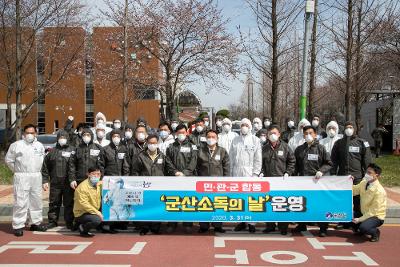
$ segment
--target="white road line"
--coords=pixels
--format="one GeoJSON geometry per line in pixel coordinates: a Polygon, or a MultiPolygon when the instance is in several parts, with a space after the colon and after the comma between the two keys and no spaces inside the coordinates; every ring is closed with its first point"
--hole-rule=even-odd
{"type": "Polygon", "coordinates": [[[258,237],[250,236],[246,237],[230,236],[232,237],[226,236],[218,236],[214,237],[214,247],[217,248],[221,248],[225,247],[225,241],[294,241],[294,238],[290,237],[258,237]]]}
{"type": "Polygon", "coordinates": [[[132,248],[130,250],[126,251],[115,251],[97,250],[95,254],[114,255],[139,255],[147,243],[148,242],[136,242],[132,248]]]}

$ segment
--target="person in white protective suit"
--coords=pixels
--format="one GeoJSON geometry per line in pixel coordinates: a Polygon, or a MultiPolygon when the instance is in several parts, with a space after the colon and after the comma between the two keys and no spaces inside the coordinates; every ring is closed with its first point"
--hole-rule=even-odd
{"type": "MultiPolygon", "coordinates": [[[[250,120],[244,117],[241,122],[241,130],[240,135],[233,139],[229,154],[230,161],[231,175],[234,177],[257,177],[260,175],[262,167],[262,149],[260,139],[251,133],[252,127],[250,120]]],[[[246,223],[243,222],[235,227],[235,231],[240,231],[246,229],[246,223]]],[[[254,223],[249,223],[249,232],[254,233],[256,229],[254,223]]]]}
{"type": "Polygon", "coordinates": [[[257,117],[253,119],[253,123],[252,132],[255,136],[258,132],[258,131],[262,129],[263,127],[263,126],[262,122],[260,118],[257,117]]]}
{"type": "Polygon", "coordinates": [[[104,135],[104,139],[106,139],[106,137],[112,130],[113,129],[107,126],[106,127],[106,122],[107,122],[106,118],[104,114],[100,112],[98,112],[95,117],[95,127],[92,127],[91,129],[93,133],[95,140],[97,139],[96,131],[97,129],[97,125],[104,125],[104,129],[105,133],[104,135]]]}
{"type": "MultiPolygon", "coordinates": [[[[14,231],[14,235],[18,237],[23,235],[23,230],[27,221],[28,211],[31,222],[30,231],[47,231],[46,227],[42,223],[42,179],[41,170],[45,154],[44,146],[36,139],[37,132],[34,125],[29,124],[24,127],[23,139],[12,143],[6,155],[5,161],[10,170],[14,172],[13,186],[14,196],[14,200],[12,224],[14,231]]],[[[43,184],[43,189],[48,190],[48,184],[43,184]]]]}
{"type": "Polygon", "coordinates": [[[309,121],[306,119],[302,119],[298,124],[298,132],[295,133],[293,137],[289,140],[288,144],[292,151],[295,151],[297,147],[305,143],[304,135],[303,133],[303,129],[305,126],[309,126],[311,125],[309,121]]]}
{"type": "Polygon", "coordinates": [[[108,192],[107,193],[104,198],[104,202],[110,205],[110,220],[113,221],[125,221],[129,219],[134,217],[134,213],[132,209],[131,208],[132,206],[124,203],[125,193],[123,189],[124,189],[124,183],[123,179],[119,179],[114,187],[108,192]]]}
{"type": "Polygon", "coordinates": [[[222,121],[222,127],[221,125],[222,131],[222,132],[218,134],[218,146],[222,147],[223,148],[229,153],[233,139],[238,136],[238,134],[232,131],[232,123],[230,119],[226,118],[225,117],[222,121]]]}
{"type": "Polygon", "coordinates": [[[100,123],[96,125],[95,140],[92,142],[99,145],[103,147],[103,148],[107,146],[111,143],[109,139],[108,141],[106,138],[106,128],[105,124],[100,123]]]}
{"type": "Polygon", "coordinates": [[[339,128],[338,123],[334,121],[332,121],[328,123],[326,127],[326,132],[328,136],[320,141],[320,144],[323,145],[328,153],[331,154],[332,149],[336,141],[344,137],[342,136],[344,135],[338,134],[339,128]]]}

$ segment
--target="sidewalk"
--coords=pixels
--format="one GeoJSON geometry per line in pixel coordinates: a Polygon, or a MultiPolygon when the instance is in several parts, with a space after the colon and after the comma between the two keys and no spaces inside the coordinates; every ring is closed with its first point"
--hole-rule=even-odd
{"type": "MultiPolygon", "coordinates": [[[[387,215],[385,223],[392,224],[400,224],[400,187],[394,187],[390,188],[385,188],[387,195],[388,199],[387,206],[388,204],[387,215]]],[[[12,216],[13,194],[13,190],[12,186],[8,185],[0,185],[0,221],[10,221],[12,216]]],[[[47,218],[48,206],[48,202],[49,192],[44,192],[42,197],[43,201],[43,208],[44,206],[43,213],[44,217],[47,218]]]]}

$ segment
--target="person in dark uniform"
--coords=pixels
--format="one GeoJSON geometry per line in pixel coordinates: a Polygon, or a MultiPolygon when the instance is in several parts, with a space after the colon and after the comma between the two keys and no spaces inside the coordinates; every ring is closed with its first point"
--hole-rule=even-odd
{"type": "Polygon", "coordinates": [[[57,134],[57,142],[56,147],[49,152],[45,157],[42,167],[41,173],[42,173],[43,184],[50,184],[49,202],[48,221],[48,229],[58,226],[58,222],[61,206],[64,205],[64,220],[68,229],[72,229],[74,219],[73,210],[73,200],[74,192],[69,184],[68,173],[69,171],[68,166],[71,159],[75,152],[75,148],[68,143],[69,135],[65,130],[59,130],[57,134]]]}
{"type": "Polygon", "coordinates": [[[296,129],[295,122],[291,119],[287,119],[287,126],[286,131],[283,132],[281,138],[284,142],[288,143],[289,141],[294,135],[296,131],[296,129]]]}
{"type": "Polygon", "coordinates": [[[133,142],[132,142],[128,145],[128,149],[129,163],[131,167],[132,168],[135,161],[137,157],[142,151],[146,150],[146,139],[148,134],[147,129],[145,126],[137,126],[135,130],[135,135],[134,133],[135,138],[133,142]]]}
{"type": "MultiPolygon", "coordinates": [[[[366,172],[368,165],[372,162],[372,158],[369,143],[355,134],[355,123],[351,122],[346,122],[345,124],[344,137],[336,142],[332,148],[331,157],[333,164],[333,168],[332,172],[337,175],[345,176],[346,175],[350,175],[354,177],[353,184],[356,185],[361,182],[366,172]]],[[[353,206],[354,218],[361,217],[360,196],[353,196],[353,206]]],[[[352,226],[349,222],[345,224],[337,224],[336,229],[348,228],[352,226]]]]}
{"type": "MultiPolygon", "coordinates": [[[[158,135],[152,134],[147,137],[147,145],[146,149],[138,154],[136,160],[135,160],[131,169],[131,176],[167,176],[167,165],[171,164],[167,163],[168,159],[158,148],[158,135]]],[[[141,223],[140,230],[140,234],[143,235],[147,234],[150,230],[153,233],[158,234],[160,233],[161,223],[159,222],[147,222],[141,223]]]]}
{"type": "MultiPolygon", "coordinates": [[[[317,139],[317,132],[314,126],[305,126],[303,129],[304,138],[306,141],[304,144],[296,148],[295,153],[296,162],[296,166],[294,175],[303,176],[315,176],[315,179],[320,179],[324,174],[329,174],[332,167],[332,163],[329,154],[326,150],[324,146],[319,143],[317,139]]],[[[319,236],[324,237],[327,235],[328,223],[318,223],[320,228],[319,236]]],[[[297,232],[306,231],[307,229],[306,223],[299,223],[293,232],[297,232]]]]}
{"type": "Polygon", "coordinates": [[[191,142],[197,146],[199,149],[202,145],[206,146],[206,128],[202,119],[198,118],[195,122],[195,129],[192,133],[189,138],[191,142]]]}
{"type": "MultiPolygon", "coordinates": [[[[223,148],[217,145],[218,139],[218,133],[214,130],[208,130],[206,134],[207,142],[207,146],[201,146],[198,151],[197,162],[197,168],[196,168],[198,176],[213,176],[217,177],[226,176],[230,176],[230,171],[229,156],[227,151],[223,148]]],[[[211,223],[205,222],[199,222],[200,226],[199,233],[204,233],[208,231],[211,223]]],[[[215,232],[225,233],[225,231],[222,227],[222,222],[216,222],[212,223],[215,232]]]]}
{"type": "MultiPolygon", "coordinates": [[[[263,147],[262,154],[262,172],[264,177],[282,177],[286,178],[294,174],[295,170],[295,166],[296,160],[293,151],[289,148],[288,144],[280,140],[281,135],[279,127],[276,125],[271,125],[268,129],[268,140],[263,147]]],[[[282,235],[286,235],[287,233],[289,223],[284,222],[280,222],[278,225],[278,229],[282,235]]],[[[275,231],[276,225],[275,223],[266,223],[266,229],[262,232],[267,233],[275,231]]]]}
{"type": "MultiPolygon", "coordinates": [[[[197,158],[197,146],[191,143],[188,138],[187,127],[181,124],[176,127],[176,141],[167,148],[166,155],[169,160],[167,162],[167,171],[170,176],[196,176],[197,158]]],[[[183,222],[184,231],[187,233],[191,233],[193,224],[192,222],[183,222]]],[[[167,232],[170,233],[174,232],[177,226],[177,222],[169,222],[167,228],[167,232]]]]}

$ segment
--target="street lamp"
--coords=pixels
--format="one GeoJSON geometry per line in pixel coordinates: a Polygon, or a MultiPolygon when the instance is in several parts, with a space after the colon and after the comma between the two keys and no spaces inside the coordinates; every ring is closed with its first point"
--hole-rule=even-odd
{"type": "Polygon", "coordinates": [[[58,111],[62,111],[63,115],[63,122],[65,122],[65,117],[67,109],[68,111],[72,111],[72,107],[70,106],[60,105],[61,106],[56,105],[58,106],[55,106],[55,110],[58,111]]]}
{"type": "Polygon", "coordinates": [[[301,88],[300,107],[300,119],[304,119],[306,115],[307,99],[307,92],[308,70],[308,59],[310,35],[311,19],[315,9],[315,4],[313,0],[307,0],[305,8],[305,19],[304,42],[303,53],[302,76],[301,88]]]}

